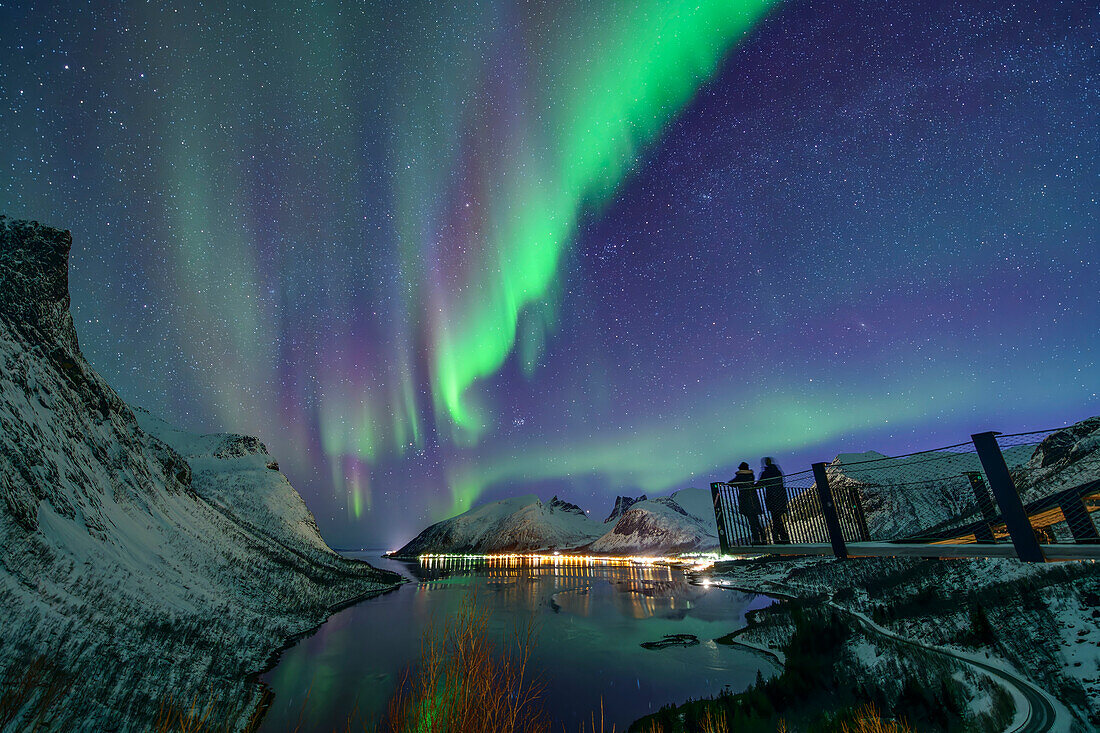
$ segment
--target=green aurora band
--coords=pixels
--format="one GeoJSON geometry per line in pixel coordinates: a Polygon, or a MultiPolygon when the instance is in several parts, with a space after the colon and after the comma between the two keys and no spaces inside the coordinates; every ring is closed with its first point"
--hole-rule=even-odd
{"type": "Polygon", "coordinates": [[[8,3],[0,9],[0,39],[9,54],[3,72],[5,214],[73,228],[71,289],[74,315],[87,356],[124,398],[193,431],[224,430],[261,436],[336,543],[406,535],[491,495],[554,491],[583,503],[621,493],[702,486],[738,462],[773,454],[792,472],[844,450],[906,451],[954,441],[973,429],[1036,429],[1095,414],[1100,382],[1096,287],[1096,110],[1082,86],[1096,68],[1094,17],[1081,9],[986,3],[817,4],[754,0],[492,0],[476,3],[247,0],[241,3],[8,3]]]}
{"type": "Polygon", "coordinates": [[[602,4],[597,17],[589,5],[574,18],[559,21],[559,27],[584,29],[580,34],[556,39],[532,55],[538,62],[524,81],[525,88],[538,90],[537,98],[518,111],[521,123],[510,129],[498,152],[500,159],[486,163],[491,177],[480,205],[485,211],[472,283],[458,291],[439,295],[446,303],[433,323],[432,388],[435,403],[457,429],[455,438],[469,445],[486,426],[465,395],[476,382],[497,372],[514,349],[522,317],[529,315],[534,335],[522,357],[529,370],[543,342],[542,331],[552,328],[553,314],[537,307],[547,295],[581,214],[604,203],[627,174],[639,151],[651,142],[712,75],[727,52],[772,3],[760,0],[735,2],[672,3],[661,1],[602,4]]]}

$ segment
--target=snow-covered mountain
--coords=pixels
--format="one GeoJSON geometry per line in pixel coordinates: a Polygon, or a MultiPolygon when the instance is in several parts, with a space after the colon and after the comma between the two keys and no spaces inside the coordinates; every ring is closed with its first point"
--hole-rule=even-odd
{"type": "Polygon", "coordinates": [[[851,505],[844,499],[844,491],[856,489],[861,497],[870,535],[876,539],[893,539],[913,535],[958,517],[967,516],[978,510],[977,501],[964,472],[982,472],[979,456],[972,452],[932,452],[903,457],[891,458],[875,451],[841,453],[827,468],[827,475],[841,513],[851,505]]]}
{"type": "Polygon", "coordinates": [[[554,498],[545,503],[532,494],[491,502],[430,526],[394,554],[398,557],[410,558],[429,553],[489,553],[571,549],[591,541],[606,531],[606,526],[589,519],[586,513],[576,505],[554,498]]]}
{"type": "Polygon", "coordinates": [[[247,677],[261,670],[272,652],[292,636],[317,626],[335,605],[393,586],[398,577],[337,555],[325,544],[310,513],[258,439],[234,435],[190,435],[127,405],[82,357],[69,307],[67,259],[72,240],[68,232],[0,217],[0,608],[0,673],[14,680],[41,659],[62,683],[59,711],[45,728],[67,730],[146,730],[163,703],[213,698],[212,720],[246,718],[261,692],[247,677]]]}
{"type": "Polygon", "coordinates": [[[617,497],[616,506],[620,513],[609,530],[610,522],[596,523],[578,506],[554,498],[544,504],[534,494],[492,502],[432,525],[395,553],[397,557],[409,558],[432,553],[487,553],[525,551],[580,551],[611,555],[661,554],[712,550],[719,546],[709,490],[685,489],[657,499],[617,497]]]}
{"type": "Polygon", "coordinates": [[[719,545],[712,501],[709,490],[689,488],[675,492],[667,497],[638,501],[623,512],[612,529],[586,547],[587,551],[603,555],[666,555],[690,552],[704,552],[715,551],[719,545]]]}
{"type": "Polygon", "coordinates": [[[1100,416],[1095,416],[1054,432],[1044,438],[1035,448],[1028,460],[1014,471],[1014,480],[1025,501],[1100,479],[1100,416]]]}

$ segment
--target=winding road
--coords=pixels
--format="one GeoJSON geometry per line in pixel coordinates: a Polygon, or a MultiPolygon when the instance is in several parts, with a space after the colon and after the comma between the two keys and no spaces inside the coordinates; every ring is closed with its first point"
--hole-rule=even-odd
{"type": "Polygon", "coordinates": [[[1055,729],[1058,719],[1057,711],[1046,694],[1028,680],[992,665],[936,646],[926,645],[896,634],[876,624],[861,614],[846,609],[830,601],[831,606],[855,619],[862,628],[869,633],[887,638],[897,643],[952,659],[975,668],[998,680],[1004,686],[1013,689],[1017,692],[1017,699],[1023,699],[1029,708],[1023,720],[1013,727],[1006,729],[1005,733],[1047,733],[1055,729]]]}
{"type": "MultiPolygon", "coordinates": [[[[838,611],[852,617],[860,627],[870,634],[882,637],[903,645],[948,658],[971,667],[993,678],[1006,688],[1014,692],[1014,701],[1018,706],[1022,700],[1027,706],[1023,720],[1017,721],[1003,733],[1048,733],[1052,731],[1069,731],[1071,726],[1069,721],[1059,720],[1059,713],[1049,696],[1030,681],[1013,673],[983,661],[937,646],[925,644],[899,635],[879,625],[863,614],[843,607],[830,600],[828,604],[838,611]]],[[[781,592],[759,588],[751,588],[712,581],[713,585],[726,589],[765,594],[776,597],[792,599],[797,597],[788,590],[781,592]]]]}

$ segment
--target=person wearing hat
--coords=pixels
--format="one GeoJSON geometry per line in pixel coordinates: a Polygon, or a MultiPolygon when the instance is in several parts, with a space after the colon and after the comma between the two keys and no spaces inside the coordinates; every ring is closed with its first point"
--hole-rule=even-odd
{"type": "Polygon", "coordinates": [[[763,544],[763,539],[760,518],[762,508],[755,484],[755,476],[747,462],[742,462],[739,466],[734,478],[729,481],[730,486],[737,490],[738,510],[747,520],[750,531],[751,544],[763,544]]]}

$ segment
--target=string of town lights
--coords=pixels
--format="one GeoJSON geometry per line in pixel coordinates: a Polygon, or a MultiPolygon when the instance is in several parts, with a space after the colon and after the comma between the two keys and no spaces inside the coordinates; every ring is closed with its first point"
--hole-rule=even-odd
{"type": "MultiPolygon", "coordinates": [[[[680,566],[690,566],[693,571],[702,571],[712,566],[718,559],[718,555],[714,553],[686,555],[675,557],[649,556],[607,556],[564,553],[555,551],[551,553],[490,553],[486,554],[464,553],[425,553],[417,556],[417,562],[428,563],[435,561],[491,562],[528,562],[535,565],[545,563],[563,565],[577,564],[608,565],[622,566],[629,565],[655,566],[659,565],[680,566]]],[[[386,557],[395,557],[395,550],[385,554],[386,557]]]]}

